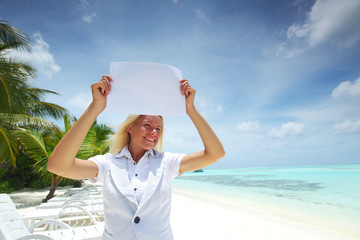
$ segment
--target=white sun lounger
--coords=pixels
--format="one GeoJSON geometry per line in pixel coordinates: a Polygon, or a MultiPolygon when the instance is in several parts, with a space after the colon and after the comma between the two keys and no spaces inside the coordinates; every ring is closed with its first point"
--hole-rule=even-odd
{"type": "Polygon", "coordinates": [[[0,194],[0,240],[25,240],[30,239],[53,240],[60,240],[67,239],[71,240],[90,239],[100,239],[104,228],[104,223],[99,223],[92,226],[73,228],[61,222],[54,220],[48,220],[41,222],[39,222],[34,225],[30,226],[30,229],[27,228],[22,220],[13,203],[10,197],[6,194],[0,194]],[[63,228],[62,230],[47,231],[32,233],[33,229],[43,224],[50,225],[52,229],[63,228]]]}
{"type": "Polygon", "coordinates": [[[62,217],[73,217],[73,219],[82,219],[86,218],[92,220],[90,221],[94,223],[97,221],[96,218],[98,216],[102,218],[104,214],[104,210],[103,205],[85,206],[83,207],[75,205],[68,205],[61,208],[53,208],[35,209],[35,210],[25,214],[22,217],[26,225],[29,226],[39,221],[50,219],[59,219],[62,217]]]}
{"type": "Polygon", "coordinates": [[[94,199],[90,200],[86,199],[82,200],[83,199],[78,199],[74,198],[76,199],[71,199],[64,202],[60,201],[55,201],[44,203],[36,207],[37,209],[52,208],[61,208],[68,205],[88,206],[100,205],[103,204],[103,199],[94,199]]]}
{"type": "Polygon", "coordinates": [[[103,195],[102,194],[94,195],[90,195],[86,193],[77,193],[77,194],[70,196],[57,196],[47,201],[50,202],[65,202],[69,200],[79,199],[80,200],[101,200],[103,199],[103,195]]]}
{"type": "Polygon", "coordinates": [[[93,185],[87,185],[81,188],[71,188],[66,191],[65,195],[67,196],[71,196],[75,194],[81,193],[85,193],[89,195],[97,195],[97,194],[101,195],[102,193],[102,187],[97,186],[93,185]]]}

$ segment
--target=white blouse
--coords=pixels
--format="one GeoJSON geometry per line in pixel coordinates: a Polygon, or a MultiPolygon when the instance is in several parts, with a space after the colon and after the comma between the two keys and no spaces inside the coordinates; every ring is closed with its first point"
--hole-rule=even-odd
{"type": "Polygon", "coordinates": [[[133,189],[135,198],[136,198],[137,203],[140,203],[142,197],[144,193],[146,184],[148,179],[149,165],[149,160],[146,154],[141,158],[137,164],[136,163],[132,158],[131,154],[128,152],[128,148],[126,147],[121,151],[125,154],[126,158],[127,165],[127,169],[129,180],[129,184],[132,189],[133,189]]]}
{"type": "Polygon", "coordinates": [[[108,154],[96,156],[89,159],[97,164],[99,171],[97,177],[89,180],[94,181],[99,181],[103,183],[104,204],[105,226],[104,234],[102,239],[143,240],[169,240],[173,239],[170,223],[171,197],[171,182],[173,178],[179,175],[179,169],[180,163],[185,154],[173,153],[164,152],[160,153],[154,150],[147,151],[137,165],[132,159],[127,147],[114,155],[108,154]]]}

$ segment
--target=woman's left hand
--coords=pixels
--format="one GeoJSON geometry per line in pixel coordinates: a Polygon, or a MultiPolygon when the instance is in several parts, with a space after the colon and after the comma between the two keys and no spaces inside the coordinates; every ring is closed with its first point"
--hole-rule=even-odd
{"type": "Polygon", "coordinates": [[[191,87],[188,81],[189,80],[183,79],[179,81],[181,83],[180,90],[183,96],[184,95],[185,95],[185,99],[186,105],[187,111],[189,107],[193,107],[194,106],[194,102],[196,91],[196,90],[191,87]]]}

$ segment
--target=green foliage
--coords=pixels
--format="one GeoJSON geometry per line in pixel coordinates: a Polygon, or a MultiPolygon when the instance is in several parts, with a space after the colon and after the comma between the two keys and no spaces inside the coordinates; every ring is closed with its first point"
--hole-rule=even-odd
{"type": "Polygon", "coordinates": [[[30,42],[28,36],[19,29],[13,26],[9,25],[10,24],[6,21],[0,19],[0,52],[9,49],[25,49],[30,50],[30,42]]]}
{"type": "Polygon", "coordinates": [[[42,100],[48,94],[58,94],[49,90],[31,87],[29,81],[36,76],[36,71],[28,64],[21,61],[21,57],[14,57],[8,54],[10,50],[16,50],[17,52],[25,50],[29,51],[31,49],[29,37],[19,29],[8,24],[6,21],[0,20],[0,162],[10,162],[14,167],[16,164],[16,157],[19,152],[19,147],[22,143],[21,136],[15,134],[18,130],[31,129],[36,130],[46,128],[58,128],[55,124],[42,118],[47,117],[52,117],[56,119],[61,118],[67,111],[62,107],[42,100]]]}
{"type": "MultiPolygon", "coordinates": [[[[96,120],[90,129],[87,134],[78,152],[76,157],[82,159],[87,159],[93,156],[105,154],[105,153],[109,152],[111,142],[110,141],[110,136],[114,134],[114,132],[111,127],[110,127],[105,124],[99,124],[96,120]]],[[[71,127],[77,120],[76,118],[70,118],[70,116],[65,116],[64,119],[65,130],[68,131],[71,127]]]]}
{"type": "Polygon", "coordinates": [[[108,152],[110,148],[110,136],[114,134],[113,130],[105,124],[98,124],[96,120],[94,123],[87,134],[87,135],[78,153],[77,157],[83,159],[87,159],[91,157],[96,155],[100,155],[104,154],[108,152]]]}
{"type": "MultiPolygon", "coordinates": [[[[43,178],[38,172],[34,170],[34,165],[36,164],[36,160],[32,159],[26,154],[22,151],[17,157],[17,166],[15,167],[10,164],[1,164],[0,173],[0,193],[7,193],[24,188],[30,188],[41,189],[46,187],[50,187],[51,183],[51,178],[43,178]]],[[[75,180],[65,179],[60,182],[59,186],[64,186],[73,185],[74,181],[75,180]]]]}
{"type": "Polygon", "coordinates": [[[4,192],[8,193],[25,187],[31,187],[35,184],[32,182],[39,182],[39,187],[44,187],[49,186],[51,182],[47,181],[41,180],[38,174],[34,173],[33,168],[34,161],[21,151],[17,158],[17,166],[15,167],[10,164],[2,164],[0,172],[0,192],[4,192]]]}
{"type": "MultiPolygon", "coordinates": [[[[74,123],[76,119],[69,116],[64,108],[55,104],[42,101],[46,94],[58,94],[49,90],[31,87],[28,80],[35,77],[35,69],[26,63],[22,62],[20,57],[17,59],[8,55],[9,50],[24,51],[28,51],[31,49],[29,37],[19,29],[8,24],[7,22],[0,19],[0,167],[0,192],[7,192],[26,187],[41,188],[50,185],[55,188],[59,184],[64,185],[69,184],[73,184],[73,180],[64,179],[48,172],[46,167],[49,156],[57,144],[74,123]],[[45,119],[47,117],[51,117],[57,119],[64,117],[65,131],[61,130],[57,125],[45,119]]],[[[77,157],[87,159],[92,156],[108,152],[109,146],[108,137],[113,133],[111,129],[104,124],[98,124],[95,122],[86,137],[79,151],[77,157]]]]}
{"type": "Polygon", "coordinates": [[[10,193],[15,190],[15,189],[9,186],[9,182],[7,181],[3,181],[5,182],[0,182],[0,193],[10,193]]]}
{"type": "Polygon", "coordinates": [[[33,189],[41,189],[45,187],[49,186],[47,182],[47,185],[43,180],[39,179],[34,179],[34,180],[30,182],[29,187],[33,189]]]}

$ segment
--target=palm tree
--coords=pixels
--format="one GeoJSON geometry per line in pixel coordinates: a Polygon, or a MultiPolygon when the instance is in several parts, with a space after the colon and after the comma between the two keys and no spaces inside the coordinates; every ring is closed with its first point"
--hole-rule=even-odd
{"type": "Polygon", "coordinates": [[[31,158],[35,159],[36,163],[35,162],[34,168],[35,172],[41,177],[43,181],[51,181],[50,191],[47,197],[42,201],[46,201],[52,197],[53,197],[56,189],[59,184],[63,179],[63,177],[58,176],[47,171],[46,165],[49,157],[52,151],[60,140],[64,134],[60,129],[52,128],[44,129],[39,131],[35,131],[30,129],[24,130],[18,130],[14,131],[14,135],[18,138],[22,140],[22,145],[24,146],[24,150],[28,155],[31,158]]]}
{"type": "MultiPolygon", "coordinates": [[[[51,185],[49,193],[43,201],[45,202],[53,197],[59,184],[64,178],[48,172],[46,167],[48,159],[51,153],[61,139],[74,123],[76,118],[71,118],[68,114],[63,117],[65,129],[64,130],[58,129],[45,129],[40,132],[32,131],[34,130],[20,131],[16,132],[17,137],[23,139],[25,150],[29,155],[31,157],[35,159],[36,163],[34,166],[36,172],[45,180],[51,180],[51,185]]],[[[89,131],[76,157],[83,159],[87,159],[92,156],[100,154],[104,154],[108,152],[110,144],[108,140],[110,135],[114,134],[111,128],[103,124],[99,124],[95,122],[89,131]]]]}
{"type": "MultiPolygon", "coordinates": [[[[111,143],[109,137],[114,134],[114,132],[110,127],[105,124],[98,124],[96,120],[94,123],[87,134],[87,135],[77,155],[78,158],[83,159],[87,159],[93,156],[100,155],[102,155],[108,152],[109,152],[111,143]]],[[[81,181],[76,180],[74,184],[74,187],[80,187],[81,185],[81,181]]],[[[73,120],[76,121],[76,119],[73,120]]]]}
{"type": "Polygon", "coordinates": [[[20,149],[22,141],[20,131],[24,131],[27,129],[39,130],[45,128],[57,129],[58,127],[53,123],[43,118],[46,117],[52,117],[56,119],[60,118],[67,112],[64,108],[52,103],[45,102],[42,100],[45,94],[58,94],[49,90],[31,87],[28,82],[32,78],[36,76],[34,68],[18,59],[9,56],[9,52],[14,50],[21,51],[30,51],[31,47],[29,37],[19,29],[8,24],[9,23],[0,19],[0,162],[10,162],[14,167],[16,164],[16,156],[20,149]]]}
{"type": "Polygon", "coordinates": [[[109,137],[114,134],[114,131],[110,127],[105,124],[100,124],[95,121],[89,131],[86,137],[84,142],[80,148],[77,157],[83,159],[87,159],[90,157],[97,155],[102,155],[110,151],[110,144],[111,143],[109,137]]]}

